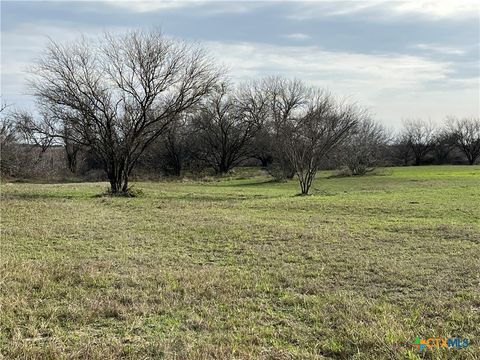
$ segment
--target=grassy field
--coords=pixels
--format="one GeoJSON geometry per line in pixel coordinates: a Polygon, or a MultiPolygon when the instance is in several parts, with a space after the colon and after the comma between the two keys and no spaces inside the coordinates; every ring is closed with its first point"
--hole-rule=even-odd
{"type": "Polygon", "coordinates": [[[314,184],[313,196],[299,197],[297,182],[273,183],[260,173],[212,181],[144,182],[134,184],[145,193],[137,198],[96,197],[108,186],[104,183],[38,184],[2,183],[1,213],[0,348],[4,358],[45,359],[73,358],[92,359],[137,358],[216,359],[401,359],[434,358],[480,359],[480,166],[431,166],[388,169],[362,178],[330,178],[323,172],[314,184]],[[471,340],[470,347],[460,350],[418,350],[408,345],[417,337],[463,337],[471,340]]]}

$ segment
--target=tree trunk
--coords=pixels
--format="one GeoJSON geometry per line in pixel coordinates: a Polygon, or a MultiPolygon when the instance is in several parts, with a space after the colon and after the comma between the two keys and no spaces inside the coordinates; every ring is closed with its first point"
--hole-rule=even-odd
{"type": "Polygon", "coordinates": [[[118,179],[114,177],[110,177],[109,175],[110,188],[110,192],[113,194],[117,194],[119,192],[119,188],[118,179]]]}
{"type": "Polygon", "coordinates": [[[127,194],[128,192],[128,188],[129,180],[127,175],[121,175],[119,176],[115,176],[109,177],[109,181],[111,186],[109,191],[113,194],[127,194]]]}
{"type": "Polygon", "coordinates": [[[67,166],[69,170],[71,173],[75,173],[76,171],[76,153],[70,153],[72,154],[67,154],[67,166]]]}
{"type": "Polygon", "coordinates": [[[179,164],[175,164],[175,165],[172,172],[173,175],[179,177],[181,174],[181,166],[179,164]]]}
{"type": "Polygon", "coordinates": [[[129,188],[128,186],[129,182],[128,174],[124,173],[123,175],[122,173],[122,193],[126,194],[128,192],[129,188]]]}
{"type": "Polygon", "coordinates": [[[129,180],[128,167],[123,161],[119,165],[113,158],[106,167],[106,170],[111,187],[110,190],[111,194],[128,194],[128,184],[129,180]]]}
{"type": "Polygon", "coordinates": [[[465,154],[467,158],[469,165],[473,165],[475,162],[476,158],[474,154],[469,152],[465,151],[465,154]]]}
{"type": "Polygon", "coordinates": [[[76,171],[77,159],[77,155],[79,151],[79,147],[76,145],[67,143],[65,146],[66,158],[67,162],[67,166],[70,172],[75,173],[76,171]]]}
{"type": "Polygon", "coordinates": [[[308,195],[309,191],[314,179],[316,171],[309,170],[306,174],[298,174],[301,190],[301,195],[308,195]]]}
{"type": "Polygon", "coordinates": [[[226,160],[222,160],[218,165],[217,172],[217,174],[222,175],[228,173],[228,172],[230,169],[231,165],[226,163],[228,162],[226,160]]]}
{"type": "Polygon", "coordinates": [[[174,160],[173,169],[173,175],[175,176],[179,176],[181,175],[182,167],[182,161],[180,157],[179,156],[175,156],[174,160]]]}
{"type": "Polygon", "coordinates": [[[301,195],[308,195],[309,189],[309,187],[306,182],[302,182],[301,185],[301,195]]]}

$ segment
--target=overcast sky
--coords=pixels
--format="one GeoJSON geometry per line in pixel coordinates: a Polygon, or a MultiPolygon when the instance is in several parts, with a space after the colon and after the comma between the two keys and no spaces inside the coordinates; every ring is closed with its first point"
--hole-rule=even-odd
{"type": "Polygon", "coordinates": [[[327,88],[338,96],[347,97],[369,108],[378,120],[391,127],[398,127],[403,118],[418,117],[442,122],[447,115],[468,116],[480,116],[480,66],[479,2],[454,0],[438,1],[338,1],[281,2],[267,1],[258,2],[214,1],[78,1],[7,1],[1,0],[1,83],[2,101],[31,109],[33,102],[25,82],[26,70],[43,49],[49,37],[59,42],[77,38],[83,33],[94,36],[104,31],[123,32],[129,29],[160,27],[166,35],[201,42],[219,62],[228,66],[235,81],[276,74],[299,78],[318,86],[327,88]]]}

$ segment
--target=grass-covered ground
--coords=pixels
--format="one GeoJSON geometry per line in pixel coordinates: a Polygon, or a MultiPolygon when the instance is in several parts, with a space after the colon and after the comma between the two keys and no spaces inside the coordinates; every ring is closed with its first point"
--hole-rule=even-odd
{"type": "Polygon", "coordinates": [[[128,358],[225,359],[291,359],[342,358],[369,359],[437,358],[480,359],[480,166],[431,166],[386,169],[378,174],[359,178],[328,178],[326,173],[317,178],[312,196],[299,198],[297,182],[273,183],[263,176],[204,182],[142,182],[134,185],[145,193],[137,198],[95,197],[107,188],[106,183],[34,184],[2,183],[1,208],[0,350],[4,358],[45,359],[71,358],[100,359],[128,358]],[[408,346],[417,337],[461,337],[470,339],[471,345],[465,350],[420,351],[408,346]]]}

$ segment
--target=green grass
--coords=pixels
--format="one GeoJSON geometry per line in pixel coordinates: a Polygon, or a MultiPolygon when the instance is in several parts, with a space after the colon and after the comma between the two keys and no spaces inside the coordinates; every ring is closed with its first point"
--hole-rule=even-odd
{"type": "Polygon", "coordinates": [[[431,166],[388,169],[367,177],[329,178],[327,173],[320,173],[310,197],[299,197],[297,182],[272,183],[265,176],[204,182],[135,182],[145,195],[135,198],[96,197],[107,187],[106,183],[34,184],[2,183],[0,265],[0,351],[6,359],[117,358],[236,359],[315,359],[319,358],[360,359],[480,358],[480,166],[431,166]],[[419,351],[408,346],[417,337],[465,337],[472,343],[466,350],[419,351]]]}

